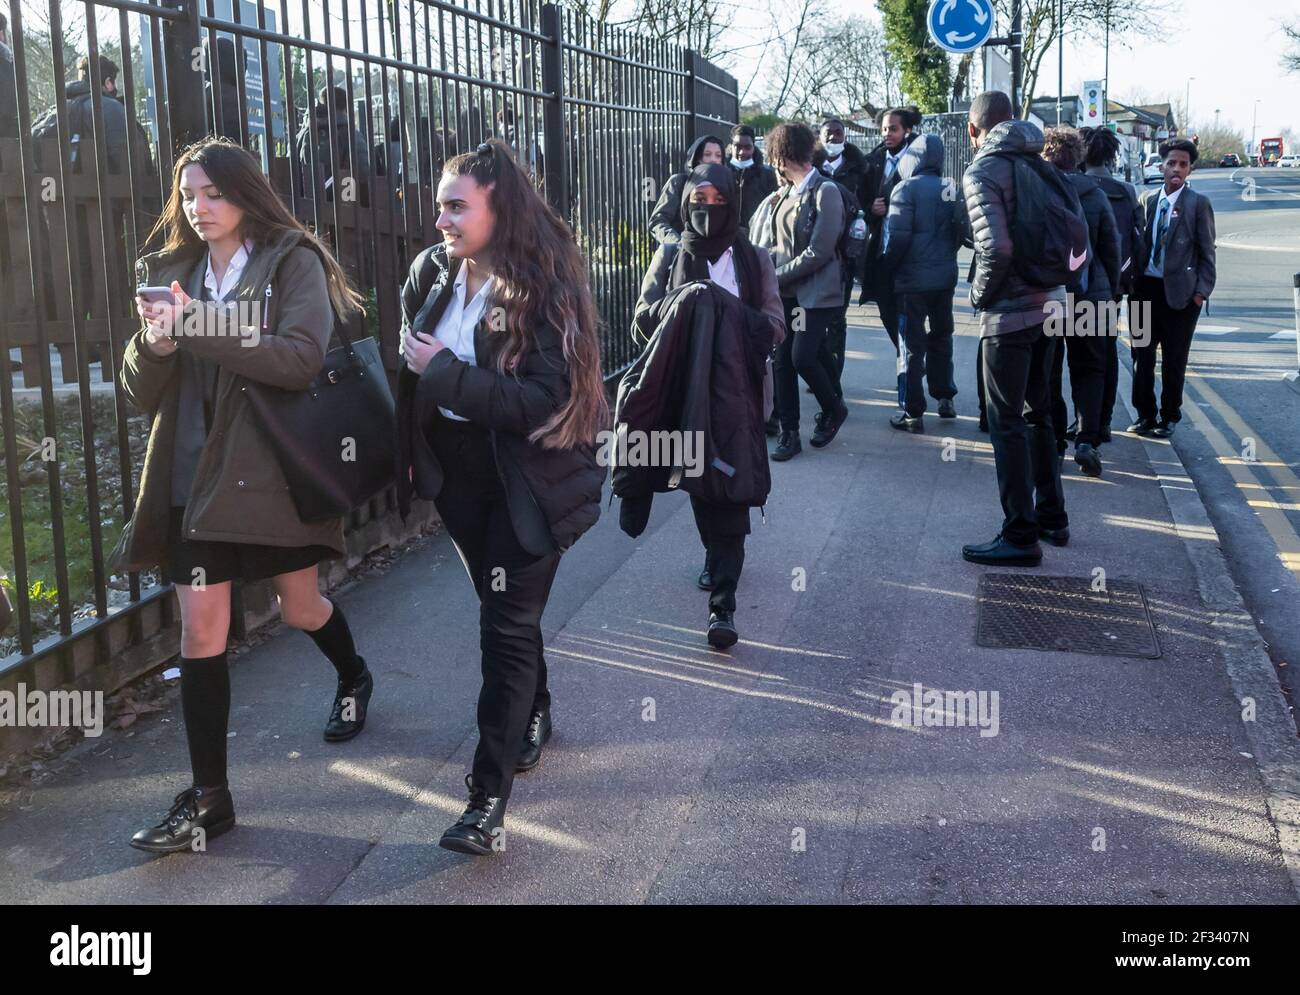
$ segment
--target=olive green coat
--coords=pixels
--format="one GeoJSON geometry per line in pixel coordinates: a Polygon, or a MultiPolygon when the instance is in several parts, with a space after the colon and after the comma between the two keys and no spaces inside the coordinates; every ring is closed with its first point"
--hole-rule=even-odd
{"type": "MultiPolygon", "coordinates": [[[[275,244],[257,247],[239,280],[237,299],[242,302],[262,301],[264,328],[255,346],[249,337],[177,334],[178,351],[160,358],[150,351],[141,328],[127,343],[118,384],[131,403],[153,419],[134,511],[112,556],[112,570],[122,572],[151,568],[164,561],[171,502],[170,466],[175,440],[181,377],[179,349],[187,349],[220,367],[211,424],[197,467],[182,526],[187,539],[290,547],[322,545],[344,553],[343,519],[311,524],[300,521],[280,464],[256,420],[242,387],[250,380],[292,390],[306,389],[322,368],[334,321],[324,269],[314,250],[298,244],[302,236],[291,232],[275,244]]],[[[196,299],[202,284],[202,255],[155,253],[137,263],[138,285],[165,286],[176,280],[196,299]]],[[[196,300],[190,308],[217,308],[196,300]]]]}

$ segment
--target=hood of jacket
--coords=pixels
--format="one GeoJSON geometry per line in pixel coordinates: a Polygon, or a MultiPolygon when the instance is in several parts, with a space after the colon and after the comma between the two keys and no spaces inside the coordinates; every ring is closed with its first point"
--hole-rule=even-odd
{"type": "Polygon", "coordinates": [[[91,91],[91,87],[89,81],[78,79],[66,83],[65,90],[66,98],[69,100],[77,99],[89,95],[91,91]]]}
{"type": "Polygon", "coordinates": [[[706,134],[696,139],[688,148],[684,163],[684,172],[689,174],[700,162],[700,158],[705,143],[712,142],[719,145],[725,156],[726,142],[714,135],[706,134]]]}
{"type": "Polygon", "coordinates": [[[991,129],[973,158],[978,159],[995,154],[1011,154],[1034,155],[1040,154],[1044,143],[1044,137],[1041,130],[1030,122],[1021,120],[1009,120],[1001,123],[991,129]]]}
{"type": "Polygon", "coordinates": [[[944,148],[942,140],[938,135],[927,134],[916,137],[906,148],[898,166],[900,177],[906,179],[915,175],[942,175],[944,163],[944,148]]]}
{"type": "MultiPolygon", "coordinates": [[[[250,289],[257,282],[258,288],[252,292],[261,293],[261,288],[276,271],[282,259],[303,240],[302,232],[290,230],[285,232],[253,254],[245,271],[249,278],[264,271],[264,276],[255,281],[251,279],[244,281],[250,289]]],[[[207,250],[183,248],[175,251],[162,250],[141,257],[136,264],[137,285],[153,285],[157,279],[156,275],[182,262],[195,266],[207,250]]]]}

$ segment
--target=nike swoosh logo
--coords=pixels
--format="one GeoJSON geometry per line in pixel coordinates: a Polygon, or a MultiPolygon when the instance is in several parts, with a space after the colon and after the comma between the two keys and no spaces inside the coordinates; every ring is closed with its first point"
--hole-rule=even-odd
{"type": "Polygon", "coordinates": [[[1069,258],[1069,268],[1071,272],[1076,270],[1086,261],[1087,257],[1086,253],[1076,258],[1071,248],[1069,258]]]}

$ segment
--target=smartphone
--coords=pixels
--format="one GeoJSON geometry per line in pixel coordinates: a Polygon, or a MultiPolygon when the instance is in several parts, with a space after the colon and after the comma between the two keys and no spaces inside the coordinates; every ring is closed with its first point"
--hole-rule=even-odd
{"type": "Polygon", "coordinates": [[[142,286],[137,288],[136,296],[150,303],[162,303],[173,305],[177,303],[175,296],[169,287],[150,287],[142,286]]]}

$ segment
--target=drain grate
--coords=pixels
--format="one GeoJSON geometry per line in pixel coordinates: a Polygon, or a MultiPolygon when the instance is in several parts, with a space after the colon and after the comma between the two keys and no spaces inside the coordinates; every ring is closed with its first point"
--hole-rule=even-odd
{"type": "Polygon", "coordinates": [[[1161,652],[1142,587],[1136,583],[1107,579],[1106,591],[1093,591],[1090,579],[1016,574],[985,574],[979,579],[976,645],[997,648],[1018,648],[1097,655],[1160,658],[1161,652]]]}

